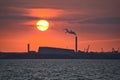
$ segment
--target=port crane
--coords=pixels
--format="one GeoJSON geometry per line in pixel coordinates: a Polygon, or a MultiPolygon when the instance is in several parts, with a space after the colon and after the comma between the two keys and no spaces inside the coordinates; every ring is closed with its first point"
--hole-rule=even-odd
{"type": "Polygon", "coordinates": [[[86,53],[90,52],[89,51],[90,46],[89,44],[87,50],[86,48],[86,53]]]}

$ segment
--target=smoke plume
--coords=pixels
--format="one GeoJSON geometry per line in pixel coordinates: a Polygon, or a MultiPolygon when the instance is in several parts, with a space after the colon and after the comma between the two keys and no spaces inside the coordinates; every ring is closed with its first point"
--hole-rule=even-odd
{"type": "Polygon", "coordinates": [[[76,32],[75,32],[71,30],[68,30],[67,28],[65,29],[66,33],[67,33],[71,34],[76,35],[76,32]]]}

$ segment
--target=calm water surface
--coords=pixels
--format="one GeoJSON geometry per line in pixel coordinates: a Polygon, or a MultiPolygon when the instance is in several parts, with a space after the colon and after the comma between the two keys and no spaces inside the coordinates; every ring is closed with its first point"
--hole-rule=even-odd
{"type": "Polygon", "coordinates": [[[78,59],[20,59],[16,60],[12,59],[14,60],[0,60],[0,80],[120,80],[120,60],[90,60],[84,59],[86,60],[78,59]]]}

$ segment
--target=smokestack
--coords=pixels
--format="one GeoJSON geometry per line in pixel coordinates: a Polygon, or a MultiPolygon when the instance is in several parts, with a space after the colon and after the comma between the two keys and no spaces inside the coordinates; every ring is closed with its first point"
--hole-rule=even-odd
{"type": "Polygon", "coordinates": [[[78,48],[77,44],[78,44],[77,40],[77,36],[75,36],[75,51],[77,54],[77,48],[78,48]]]}
{"type": "Polygon", "coordinates": [[[73,31],[66,28],[65,30],[67,34],[68,33],[71,34],[75,36],[75,51],[77,54],[78,49],[77,51],[78,45],[76,44],[78,44],[77,40],[77,36],[76,32],[73,31]]]}
{"type": "Polygon", "coordinates": [[[27,45],[28,50],[28,54],[30,51],[30,44],[27,45]]]}

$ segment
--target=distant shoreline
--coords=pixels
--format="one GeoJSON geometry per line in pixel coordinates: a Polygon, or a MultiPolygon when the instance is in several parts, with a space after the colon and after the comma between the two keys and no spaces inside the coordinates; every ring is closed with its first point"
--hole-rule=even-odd
{"type": "Polygon", "coordinates": [[[56,54],[52,53],[54,54],[44,53],[46,54],[42,53],[20,53],[22,54],[16,53],[2,53],[4,52],[0,53],[0,59],[120,59],[120,53],[98,53],[100,54],[96,53],[80,53],[74,54],[76,53],[72,54],[71,53],[69,54],[56,54]]]}

